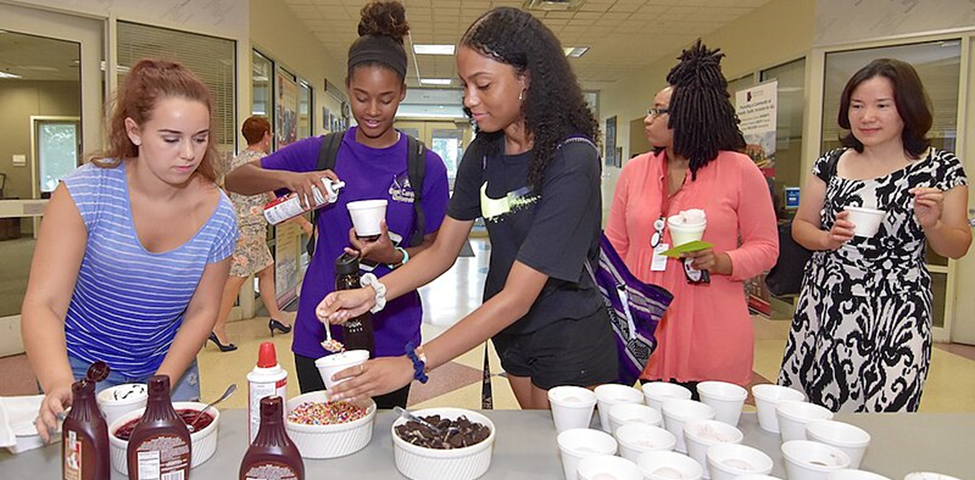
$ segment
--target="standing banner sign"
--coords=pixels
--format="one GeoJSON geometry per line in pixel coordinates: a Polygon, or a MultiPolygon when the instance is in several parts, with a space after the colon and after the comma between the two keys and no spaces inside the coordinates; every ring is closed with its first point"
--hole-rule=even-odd
{"type": "MultiPolygon", "coordinates": [[[[746,152],[761,170],[769,182],[770,186],[769,194],[772,195],[772,181],[775,175],[775,161],[777,118],[777,80],[764,83],[736,91],[736,112],[740,121],[740,127],[746,142],[746,152]]],[[[745,282],[749,308],[767,315],[771,314],[771,296],[765,284],[765,273],[745,282]]]]}

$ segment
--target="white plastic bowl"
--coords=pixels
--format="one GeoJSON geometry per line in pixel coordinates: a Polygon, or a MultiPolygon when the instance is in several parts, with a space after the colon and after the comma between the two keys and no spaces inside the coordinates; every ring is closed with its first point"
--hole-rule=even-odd
{"type": "Polygon", "coordinates": [[[788,400],[804,401],[806,398],[804,393],[787,387],[771,384],[761,384],[752,386],[752,393],[755,399],[758,416],[759,424],[762,429],[774,433],[779,433],[779,428],[776,410],[776,405],[779,401],[788,400]]]}
{"type": "Polygon", "coordinates": [[[670,480],[677,478],[684,480],[700,480],[703,475],[703,467],[691,458],[672,451],[654,451],[640,454],[637,463],[646,480],[670,480]]]}
{"type": "Polygon", "coordinates": [[[473,480],[483,475],[489,469],[492,457],[493,446],[496,436],[496,428],[489,418],[474,411],[457,408],[442,407],[419,410],[411,413],[421,417],[432,415],[439,415],[443,418],[455,420],[462,416],[473,422],[483,424],[490,429],[489,436],[483,441],[474,445],[457,449],[443,450],[426,448],[411,444],[399,437],[395,430],[397,426],[404,424],[407,420],[401,417],[394,421],[391,428],[394,450],[394,458],[397,469],[405,476],[413,480],[440,480],[444,479],[461,480],[473,480]]]}
{"type": "Polygon", "coordinates": [[[594,456],[585,458],[579,462],[577,472],[579,480],[643,480],[643,474],[639,467],[631,461],[615,456],[594,456]]]}
{"type": "Polygon", "coordinates": [[[618,404],[611,407],[609,413],[610,424],[614,435],[618,428],[629,423],[643,423],[652,426],[658,426],[662,425],[662,415],[656,410],[643,404],[618,404]]]}
{"type": "Polygon", "coordinates": [[[854,224],[854,235],[860,237],[873,237],[878,231],[886,215],[886,211],[852,206],[848,206],[844,209],[849,212],[848,220],[854,224]]]}
{"type": "Polygon", "coordinates": [[[677,443],[674,450],[681,453],[686,453],[686,444],[684,438],[683,427],[686,422],[700,420],[710,420],[714,418],[715,413],[713,408],[698,401],[679,399],[668,399],[663,404],[663,409],[664,424],[666,429],[676,437],[677,443]]]}
{"type": "Polygon", "coordinates": [[[802,401],[788,400],[782,400],[776,404],[776,414],[781,436],[783,442],[794,440],[806,440],[806,424],[815,420],[832,420],[834,413],[822,406],[802,401]]]}
{"type": "Polygon", "coordinates": [[[631,403],[634,404],[643,404],[643,396],[640,391],[630,386],[618,384],[604,384],[596,387],[594,390],[597,400],[597,408],[599,413],[600,423],[602,430],[608,433],[612,433],[609,415],[609,411],[614,405],[631,403]]]}
{"type": "Polygon", "coordinates": [[[836,447],[848,455],[851,461],[850,469],[858,469],[867,448],[871,441],[871,437],[869,433],[859,427],[849,424],[832,420],[817,420],[806,423],[806,439],[819,442],[836,447]]]}
{"type": "MultiPolygon", "coordinates": [[[[209,460],[216,451],[220,413],[216,408],[212,408],[206,412],[213,416],[213,421],[206,427],[201,430],[190,434],[191,442],[191,469],[209,460]]],[[[124,475],[128,475],[127,464],[127,453],[128,441],[122,440],[114,435],[116,431],[131,420],[141,417],[145,409],[135,410],[122,415],[108,427],[111,461],[113,468],[124,475]]],[[[185,409],[202,410],[207,405],[199,402],[173,402],[173,407],[176,411],[185,409]]]]}
{"type": "Polygon", "coordinates": [[[738,385],[726,382],[718,381],[706,381],[698,384],[697,389],[701,402],[706,404],[715,409],[716,414],[715,419],[733,426],[737,426],[743,406],[748,394],[747,390],[738,385]]]}
{"type": "Polygon", "coordinates": [[[684,399],[688,400],[692,398],[692,392],[683,386],[667,382],[658,381],[656,382],[650,382],[642,385],[641,389],[643,393],[645,404],[661,412],[664,400],[669,399],[684,399]]]}
{"type": "Polygon", "coordinates": [[[827,480],[829,472],[848,468],[850,464],[850,459],[844,452],[832,446],[817,442],[804,440],[787,441],[782,445],[781,449],[785,462],[787,476],[788,480],[827,480]]]}
{"type": "MultiPolygon", "coordinates": [[[[367,410],[367,414],[363,418],[347,423],[328,425],[308,425],[285,422],[286,431],[303,458],[316,459],[336,458],[352,454],[366,447],[371,440],[376,412],[376,405],[373,400],[368,398],[353,403],[367,410]]],[[[327,402],[330,398],[327,391],[316,391],[304,394],[289,400],[286,405],[286,416],[300,404],[306,402],[327,402]]]]}
{"type": "Polygon", "coordinates": [[[769,474],[774,466],[773,460],[763,452],[755,448],[738,444],[725,443],[712,446],[707,450],[707,464],[712,480],[733,480],[742,475],[751,474],[769,474]]]}
{"type": "Polygon", "coordinates": [[[875,473],[853,469],[843,469],[835,471],[829,473],[828,480],[892,480],[889,478],[875,473]]]}
{"type": "Polygon", "coordinates": [[[688,455],[704,467],[704,478],[710,478],[706,455],[709,448],[715,445],[726,443],[739,444],[745,436],[738,428],[723,422],[715,420],[704,420],[702,421],[693,421],[685,423],[683,430],[688,455]]]}
{"type": "Polygon", "coordinates": [[[615,437],[618,443],[620,456],[629,460],[636,462],[640,454],[651,451],[671,451],[676,444],[676,438],[668,431],[660,427],[639,423],[631,423],[620,427],[616,432],[615,437]]]}

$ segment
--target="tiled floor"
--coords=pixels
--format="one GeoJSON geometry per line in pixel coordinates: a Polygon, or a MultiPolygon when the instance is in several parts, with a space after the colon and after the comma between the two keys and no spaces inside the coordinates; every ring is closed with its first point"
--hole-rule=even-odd
{"type": "MultiPolygon", "coordinates": [[[[476,257],[460,258],[450,271],[421,291],[425,307],[423,334],[428,339],[437,335],[480,304],[490,245],[483,239],[474,239],[472,243],[476,257]]],[[[232,381],[240,387],[246,387],[246,375],[255,364],[260,341],[272,340],[277,348],[279,360],[289,372],[295,371],[290,350],[291,335],[278,335],[271,339],[268,334],[265,317],[232,323],[227,327],[230,337],[240,348],[236,352],[222,353],[210,344],[199,354],[204,400],[216,398],[232,381]]],[[[931,368],[921,407],[925,412],[975,412],[975,347],[938,344],[934,350],[931,368]]],[[[431,381],[424,385],[414,382],[410,403],[414,407],[442,406],[447,405],[473,409],[480,408],[484,347],[480,346],[431,373],[431,381]]],[[[785,321],[775,321],[754,317],[756,343],[753,382],[774,381],[777,376],[789,323],[785,321]]],[[[26,370],[23,356],[0,359],[0,369],[6,381],[0,382],[0,395],[26,394],[33,385],[32,378],[11,378],[26,370]]],[[[502,369],[491,347],[489,353],[494,407],[500,409],[518,408],[507,382],[500,374],[502,369]]],[[[242,408],[246,406],[246,390],[242,390],[224,404],[228,408],[242,408]]],[[[297,379],[292,375],[288,386],[289,396],[298,395],[297,379]]]]}

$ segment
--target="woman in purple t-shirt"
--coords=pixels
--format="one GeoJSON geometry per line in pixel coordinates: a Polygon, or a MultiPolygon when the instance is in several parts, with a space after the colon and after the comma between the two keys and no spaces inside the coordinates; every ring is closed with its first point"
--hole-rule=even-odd
{"type": "MultiPolygon", "coordinates": [[[[407,136],[392,128],[396,111],[406,92],[405,80],[407,61],[403,40],[408,31],[403,4],[397,2],[373,2],[363,8],[359,28],[360,36],[349,49],[347,86],[352,112],[358,124],[344,133],[333,170],[318,171],[318,158],[324,137],[314,137],[297,142],[256,162],[244,165],[230,173],[226,179],[226,188],[237,193],[248,194],[284,189],[299,193],[300,198],[313,198],[311,188],[326,177],[347,183],[336,203],[321,208],[318,223],[319,235],[314,253],[302,285],[292,347],[301,391],[306,392],[325,389],[315,364],[315,360],[328,354],[320,344],[324,339],[324,325],[315,318],[315,306],[335,287],[334,262],[347,246],[360,250],[363,257],[379,264],[373,272],[380,278],[433,243],[445,214],[448,197],[446,168],[439,156],[427,149],[421,205],[424,213],[424,237],[419,245],[409,244],[416,227],[412,188],[408,180],[407,136]],[[383,235],[375,242],[363,243],[356,239],[346,206],[348,202],[366,199],[386,199],[388,203],[383,235]],[[388,232],[394,232],[403,238],[398,249],[392,244],[388,232]]],[[[376,357],[403,355],[405,345],[419,342],[422,311],[419,295],[414,291],[388,304],[385,310],[373,315],[376,357]]],[[[379,408],[406,407],[409,385],[386,395],[374,397],[379,408]]],[[[332,327],[333,336],[342,341],[342,328],[332,327]]]]}

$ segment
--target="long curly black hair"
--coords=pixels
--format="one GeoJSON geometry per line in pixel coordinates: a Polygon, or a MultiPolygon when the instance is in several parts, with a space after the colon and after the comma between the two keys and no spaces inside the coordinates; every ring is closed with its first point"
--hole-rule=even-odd
{"type": "Polygon", "coordinates": [[[715,159],[721,150],[740,151],[746,144],[738,125],[739,121],[727,90],[728,84],[721,70],[720,62],[724,55],[719,49],[709,50],[699,38],[693,47],[683,50],[679,58],[680,62],[667,74],[667,81],[674,88],[669,107],[669,127],[673,129],[675,154],[689,159],[689,167],[694,181],[697,171],[715,159]]]}
{"type": "MultiPolygon", "coordinates": [[[[497,61],[511,66],[520,74],[529,76],[529,85],[522,102],[522,112],[525,118],[526,130],[534,139],[527,183],[538,191],[541,187],[546,167],[554,156],[557,145],[569,135],[584,135],[596,142],[599,132],[598,123],[586,103],[581,89],[558,40],[549,28],[529,13],[511,7],[501,7],[490,10],[471,25],[461,40],[461,44],[497,61]]],[[[500,132],[478,134],[488,136],[488,145],[498,145],[494,140],[504,134],[500,132]]]]}

